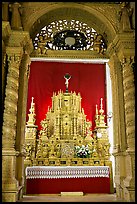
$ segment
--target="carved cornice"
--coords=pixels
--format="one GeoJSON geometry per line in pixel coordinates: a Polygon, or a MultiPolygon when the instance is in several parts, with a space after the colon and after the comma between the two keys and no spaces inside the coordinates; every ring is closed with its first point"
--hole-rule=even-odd
{"type": "Polygon", "coordinates": [[[135,32],[133,31],[130,32],[122,33],[117,34],[115,38],[112,43],[108,46],[106,54],[108,54],[110,56],[114,54],[115,53],[117,54],[120,61],[121,61],[125,58],[132,56],[132,57],[135,56],[135,32]]]}
{"type": "Polygon", "coordinates": [[[33,48],[32,39],[31,41],[30,36],[28,32],[26,31],[12,31],[12,32],[9,39],[8,44],[9,47],[15,47],[13,48],[18,47],[22,47],[25,53],[31,54],[30,53],[32,52],[33,48]]]}
{"type": "Polygon", "coordinates": [[[77,50],[47,50],[47,53],[42,55],[36,55],[33,53],[32,52],[31,57],[48,58],[46,59],[54,58],[58,58],[73,59],[106,59],[107,61],[108,57],[106,54],[100,54],[93,52],[95,51],[89,50],[84,50],[86,51],[79,50],[75,51],[77,50]]]}
{"type": "Polygon", "coordinates": [[[12,149],[2,149],[2,156],[16,156],[20,153],[14,149],[10,150],[12,149]]]}

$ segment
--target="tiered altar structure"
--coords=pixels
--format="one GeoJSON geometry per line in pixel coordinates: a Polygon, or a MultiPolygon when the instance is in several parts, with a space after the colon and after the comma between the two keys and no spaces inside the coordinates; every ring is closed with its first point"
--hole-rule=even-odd
{"type": "Polygon", "coordinates": [[[112,163],[110,160],[110,155],[109,150],[110,146],[107,129],[108,127],[105,122],[105,118],[102,101],[103,100],[101,97],[100,110],[96,104],[95,127],[92,131],[92,122],[87,119],[84,110],[81,106],[81,101],[82,99],[80,93],[70,92],[68,90],[68,80],[71,78],[66,75],[66,93],[60,90],[57,94],[53,92],[52,101],[52,107],[47,110],[46,117],[41,122],[41,129],[38,133],[37,127],[38,128],[35,124],[35,107],[34,98],[32,97],[30,112],[28,115],[29,118],[26,127],[25,139],[26,151],[25,167],[32,166],[109,166],[110,170],[110,175],[111,183],[112,185],[112,163]],[[89,153],[84,153],[87,151],[89,153]],[[76,150],[79,149],[79,152],[76,150]]]}
{"type": "Polygon", "coordinates": [[[57,94],[53,92],[52,101],[52,107],[48,111],[44,120],[41,121],[41,129],[38,135],[37,127],[35,124],[35,107],[34,98],[32,97],[30,112],[28,115],[29,117],[26,127],[26,134],[25,138],[26,148],[26,157],[25,162],[26,166],[44,165],[48,166],[52,165],[56,166],[69,165],[99,165],[103,166],[107,165],[111,165],[109,149],[110,145],[107,131],[107,127],[104,120],[105,116],[102,104],[102,98],[100,108],[99,112],[96,104],[96,110],[95,121],[96,125],[94,130],[92,130],[92,122],[86,119],[86,114],[85,116],[84,110],[81,106],[81,97],[80,93],[76,94],[68,91],[64,92],[60,90],[57,94]],[[76,148],[78,145],[81,149],[87,147],[90,153],[91,154],[86,155],[82,154],[78,156],[76,152],[76,148]]]}

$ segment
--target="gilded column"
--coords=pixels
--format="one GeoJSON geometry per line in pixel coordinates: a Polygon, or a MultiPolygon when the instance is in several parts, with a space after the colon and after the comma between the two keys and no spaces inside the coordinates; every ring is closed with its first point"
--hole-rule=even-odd
{"type": "Polygon", "coordinates": [[[2,41],[2,107],[3,105],[3,104],[5,96],[5,92],[6,78],[6,73],[7,75],[6,70],[7,72],[6,67],[6,61],[7,63],[6,55],[5,46],[3,40],[2,41]]]}
{"type": "Polygon", "coordinates": [[[112,63],[110,67],[111,67],[111,72],[113,72],[113,68],[116,72],[114,71],[112,82],[112,87],[113,97],[112,95],[113,103],[114,139],[114,145],[118,144],[118,148],[114,148],[113,154],[115,158],[115,174],[114,181],[116,185],[116,191],[117,197],[129,202],[135,200],[135,158],[135,145],[134,147],[135,139],[135,98],[135,90],[133,68],[134,61],[135,45],[134,32],[130,31],[131,32],[126,32],[120,33],[116,36],[108,51],[111,55],[110,60],[112,63]],[[111,61],[111,57],[113,60],[111,61]]]}
{"type": "Polygon", "coordinates": [[[123,69],[123,80],[124,94],[125,108],[125,112],[126,128],[127,142],[128,150],[134,151],[135,149],[135,86],[134,79],[133,66],[132,66],[134,62],[134,57],[127,57],[129,58],[124,58],[122,62],[121,62],[123,69]]]}
{"type": "Polygon", "coordinates": [[[20,65],[22,48],[9,48],[8,50],[7,48],[8,62],[8,73],[7,78],[6,93],[4,107],[3,123],[2,134],[3,132],[2,139],[2,170],[3,174],[2,175],[2,198],[3,202],[14,202],[17,200],[18,184],[18,183],[15,177],[16,157],[18,153],[15,149],[16,130],[17,116],[18,91],[19,83],[19,67],[20,65]],[[15,53],[17,54],[12,54],[15,53]]]}
{"type": "Polygon", "coordinates": [[[129,202],[134,202],[135,200],[135,86],[133,66],[134,64],[134,56],[129,56],[125,58],[121,61],[121,62],[123,69],[123,82],[124,92],[125,112],[126,127],[127,145],[127,149],[125,153],[125,164],[126,176],[124,180],[123,181],[123,191],[124,199],[129,202]]]}

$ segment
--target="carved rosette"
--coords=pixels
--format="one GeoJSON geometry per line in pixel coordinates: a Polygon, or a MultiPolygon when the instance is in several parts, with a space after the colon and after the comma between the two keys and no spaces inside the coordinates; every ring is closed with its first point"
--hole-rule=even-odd
{"type": "Polygon", "coordinates": [[[129,58],[124,58],[122,62],[121,62],[123,70],[123,82],[124,92],[125,110],[126,128],[127,139],[128,147],[129,149],[133,149],[134,151],[134,147],[135,129],[135,90],[134,75],[132,65],[134,62],[134,57],[127,57],[129,58]]]}
{"type": "Polygon", "coordinates": [[[4,111],[3,131],[3,139],[2,144],[3,148],[9,149],[10,148],[14,148],[15,139],[16,133],[17,108],[18,96],[19,76],[19,67],[21,59],[21,58],[19,55],[11,54],[9,55],[8,56],[8,69],[7,82],[5,98],[4,111]]]}

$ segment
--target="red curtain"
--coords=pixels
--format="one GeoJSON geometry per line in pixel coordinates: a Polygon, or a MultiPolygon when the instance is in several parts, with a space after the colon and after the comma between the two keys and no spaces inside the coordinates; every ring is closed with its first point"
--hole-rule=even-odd
{"type": "MultiPolygon", "coordinates": [[[[76,93],[80,92],[82,99],[82,108],[84,108],[85,113],[90,121],[92,121],[92,129],[94,129],[95,123],[94,124],[95,111],[96,103],[100,109],[100,98],[103,98],[103,105],[105,115],[106,113],[106,75],[105,64],[97,64],[78,62],[54,62],[36,61],[32,61],[30,69],[30,75],[28,87],[28,97],[27,110],[27,114],[29,113],[29,109],[31,105],[31,97],[34,97],[35,106],[36,110],[36,124],[39,130],[41,128],[40,121],[44,119],[47,112],[49,105],[51,108],[52,100],[51,98],[54,92],[58,93],[60,89],[65,92],[66,87],[65,86],[65,82],[64,76],[67,72],[72,76],[69,82],[69,91],[76,92],[76,93]]],[[[28,120],[28,114],[27,116],[27,122],[28,120]]]]}

